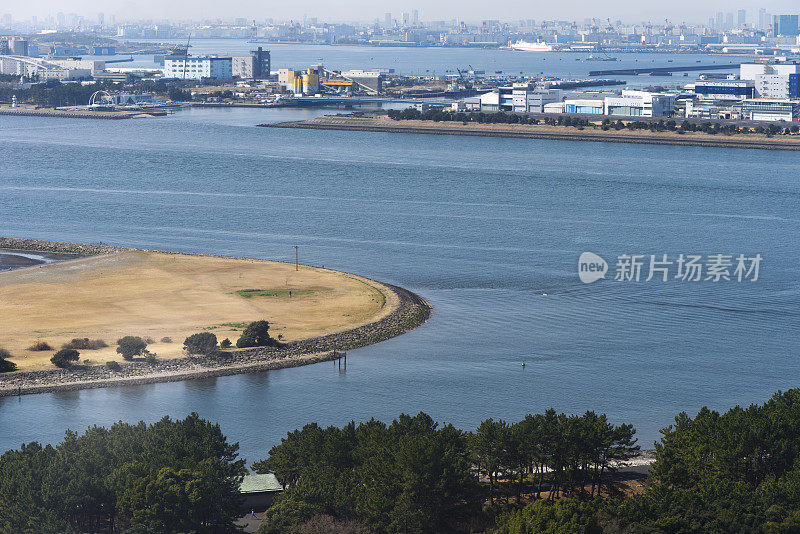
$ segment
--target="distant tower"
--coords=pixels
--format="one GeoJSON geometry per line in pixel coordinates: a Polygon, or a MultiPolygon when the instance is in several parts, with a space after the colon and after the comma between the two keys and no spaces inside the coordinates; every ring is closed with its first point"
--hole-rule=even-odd
{"type": "Polygon", "coordinates": [[[416,9],[415,8],[412,12],[412,21],[415,26],[419,24],[419,11],[416,9]]]}
{"type": "Polygon", "coordinates": [[[98,23],[100,27],[103,27],[104,25],[104,13],[100,12],[97,17],[98,17],[98,23]]]}
{"type": "Polygon", "coordinates": [[[387,12],[385,15],[385,19],[384,23],[386,28],[391,28],[392,24],[392,14],[387,12]]]}
{"type": "Polygon", "coordinates": [[[737,23],[739,28],[744,28],[746,25],[746,10],[742,9],[741,9],[737,11],[738,17],[737,23]]]}

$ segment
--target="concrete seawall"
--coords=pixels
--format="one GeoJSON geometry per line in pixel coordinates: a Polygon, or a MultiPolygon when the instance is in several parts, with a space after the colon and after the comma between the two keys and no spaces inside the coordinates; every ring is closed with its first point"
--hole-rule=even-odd
{"type": "Polygon", "coordinates": [[[568,131],[566,126],[563,131],[537,131],[535,127],[521,128],[505,127],[501,125],[489,125],[482,127],[457,123],[431,123],[431,125],[405,124],[401,121],[393,122],[379,120],[334,118],[323,117],[304,121],[295,121],[258,125],[263,127],[305,129],[362,131],[375,132],[417,134],[515,138],[570,141],[584,141],[659,145],[692,146],[719,148],[733,148],[800,151],[800,141],[790,140],[785,141],[765,139],[727,138],[722,135],[697,137],[692,134],[681,135],[670,132],[649,132],[585,131],[568,131]]]}
{"type": "Polygon", "coordinates": [[[136,113],[132,112],[114,112],[92,111],[62,111],[51,109],[33,109],[11,108],[0,108],[0,115],[22,116],[70,118],[106,119],[111,120],[130,119],[145,112],[136,113]]]}
{"type": "MultiPolygon", "coordinates": [[[[105,366],[76,366],[72,368],[14,372],[0,375],[0,397],[28,394],[198,379],[299,366],[338,358],[341,351],[358,348],[377,343],[407,332],[423,324],[430,317],[431,307],[423,298],[402,288],[382,283],[398,297],[399,305],[390,314],[372,323],[338,333],[291,342],[278,347],[262,347],[246,349],[224,350],[213,356],[176,358],[148,363],[144,361],[126,362],[117,372],[105,366]]],[[[0,238],[0,248],[8,248],[87,255],[105,254],[132,249],[102,245],[92,245],[10,238],[0,238]]]]}

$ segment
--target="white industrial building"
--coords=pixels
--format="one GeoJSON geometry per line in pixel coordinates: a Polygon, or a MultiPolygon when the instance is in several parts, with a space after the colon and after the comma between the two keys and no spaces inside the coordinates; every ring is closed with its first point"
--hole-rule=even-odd
{"type": "Polygon", "coordinates": [[[753,80],[755,87],[755,96],[761,98],[783,99],[800,97],[800,64],[789,61],[781,61],[769,63],[764,62],[758,63],[746,63],[740,65],[740,80],[753,80]]]}
{"type": "Polygon", "coordinates": [[[544,113],[549,114],[564,114],[565,106],[564,102],[555,102],[553,103],[549,103],[544,105],[544,113]]]}
{"type": "MultiPolygon", "coordinates": [[[[762,74],[756,76],[755,87],[756,94],[761,98],[789,98],[791,93],[790,88],[790,83],[793,78],[791,75],[779,74],[762,74]]],[[[796,78],[794,78],[796,84],[796,78]]]]}
{"type": "Polygon", "coordinates": [[[251,56],[232,56],[232,76],[238,77],[244,79],[254,79],[255,62],[255,58],[251,56]]]}
{"type": "Polygon", "coordinates": [[[722,101],[737,100],[741,100],[747,98],[751,98],[755,96],[755,80],[720,80],[718,81],[699,81],[695,83],[693,89],[695,94],[702,99],[707,100],[718,100],[722,101]]]}
{"type": "Polygon", "coordinates": [[[563,92],[558,89],[540,89],[529,83],[517,83],[510,86],[500,87],[496,90],[480,96],[480,110],[485,111],[508,111],[528,113],[543,113],[545,104],[561,102],[563,98],[563,92]]]}
{"type": "Polygon", "coordinates": [[[214,79],[227,80],[231,79],[233,75],[232,68],[232,57],[210,56],[168,56],[164,58],[163,78],[186,79],[198,80],[205,79],[214,79]]]}
{"type": "Polygon", "coordinates": [[[508,111],[531,113],[543,113],[545,104],[563,101],[563,91],[556,89],[537,89],[534,84],[518,83],[510,87],[502,88],[499,89],[500,100],[499,104],[501,110],[508,111]]]}
{"type": "Polygon", "coordinates": [[[604,115],[605,103],[603,99],[566,99],[564,102],[564,112],[574,114],[583,114],[604,115]]]}
{"type": "Polygon", "coordinates": [[[57,68],[40,69],[36,71],[41,81],[58,80],[58,81],[77,80],[89,80],[92,76],[92,71],[89,69],[80,69],[55,67],[57,68]]]}
{"type": "Polygon", "coordinates": [[[792,122],[798,120],[798,102],[784,99],[774,99],[758,98],[745,100],[742,106],[742,115],[744,119],[756,121],[787,122],[792,122]]]}
{"type": "Polygon", "coordinates": [[[623,90],[621,97],[606,97],[604,100],[604,114],[612,116],[639,117],[659,117],[670,116],[673,114],[675,106],[675,96],[670,94],[658,93],[654,93],[645,91],[623,90]]]}
{"type": "Polygon", "coordinates": [[[47,58],[43,61],[50,65],[54,65],[63,69],[89,71],[90,75],[94,76],[103,72],[105,68],[105,62],[101,60],[64,59],[55,59],[47,58]]]}
{"type": "Polygon", "coordinates": [[[755,81],[757,76],[769,74],[782,75],[798,74],[800,65],[788,61],[786,62],[780,62],[768,63],[764,62],[752,63],[746,63],[740,64],[740,73],[739,78],[742,80],[750,80],[755,81]]]}

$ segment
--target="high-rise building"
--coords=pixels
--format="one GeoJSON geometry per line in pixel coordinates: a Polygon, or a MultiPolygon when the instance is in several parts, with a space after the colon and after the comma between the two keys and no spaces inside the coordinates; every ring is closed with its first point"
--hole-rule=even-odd
{"type": "Polygon", "coordinates": [[[737,20],[737,24],[739,28],[744,28],[746,25],[746,10],[742,9],[739,9],[737,13],[738,15],[737,20]]]}
{"type": "Polygon", "coordinates": [[[729,12],[730,13],[726,13],[725,28],[725,30],[729,30],[733,29],[734,25],[734,14],[729,12]]]}
{"type": "Polygon", "coordinates": [[[392,17],[391,13],[386,12],[385,17],[384,24],[386,28],[391,28],[392,24],[392,17]]]}
{"type": "Polygon", "coordinates": [[[793,37],[800,35],[800,17],[797,15],[780,15],[776,17],[774,28],[774,32],[775,36],[793,37]]]}
{"type": "Polygon", "coordinates": [[[257,48],[259,49],[251,51],[251,55],[253,59],[253,78],[260,79],[269,77],[271,72],[271,58],[269,50],[263,50],[261,46],[257,48]]]}
{"type": "Polygon", "coordinates": [[[768,20],[766,17],[766,9],[760,8],[758,12],[758,29],[762,30],[767,29],[768,25],[768,20]]]}
{"type": "Polygon", "coordinates": [[[723,30],[724,28],[724,13],[722,12],[717,12],[716,16],[716,20],[715,29],[719,31],[723,30]]]}
{"type": "Polygon", "coordinates": [[[412,12],[412,20],[414,25],[418,25],[419,23],[419,11],[416,9],[415,8],[412,12]]]}
{"type": "Polygon", "coordinates": [[[405,12],[403,12],[402,15],[402,22],[403,26],[408,26],[410,19],[409,13],[405,12]]]}
{"type": "Polygon", "coordinates": [[[27,39],[15,37],[8,40],[8,46],[11,54],[21,56],[28,56],[29,54],[28,43],[27,39]]]}

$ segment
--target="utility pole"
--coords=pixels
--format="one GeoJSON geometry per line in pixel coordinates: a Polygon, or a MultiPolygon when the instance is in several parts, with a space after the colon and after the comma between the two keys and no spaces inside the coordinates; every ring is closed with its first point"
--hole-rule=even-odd
{"type": "Polygon", "coordinates": [[[299,247],[296,245],[292,247],[294,247],[296,252],[296,271],[299,271],[299,247]]]}

